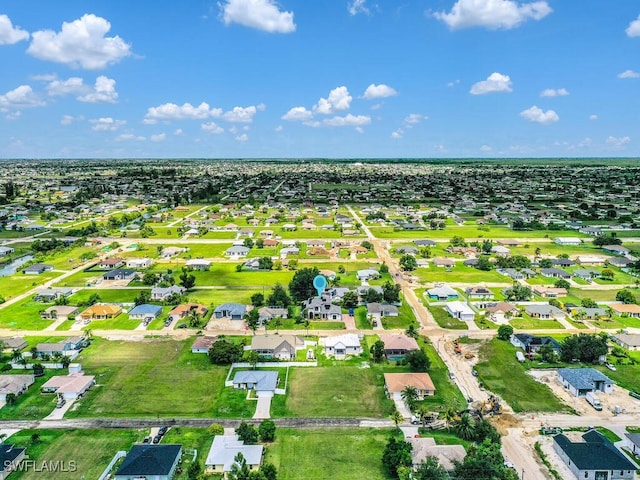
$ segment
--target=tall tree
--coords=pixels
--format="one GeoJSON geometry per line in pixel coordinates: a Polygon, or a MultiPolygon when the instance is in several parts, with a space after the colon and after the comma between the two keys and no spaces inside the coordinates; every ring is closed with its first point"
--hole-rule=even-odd
{"type": "Polygon", "coordinates": [[[311,268],[304,268],[296,271],[289,285],[289,291],[292,298],[297,302],[301,302],[317,295],[317,290],[313,285],[313,281],[316,276],[319,275],[319,271],[317,267],[311,268]]]}

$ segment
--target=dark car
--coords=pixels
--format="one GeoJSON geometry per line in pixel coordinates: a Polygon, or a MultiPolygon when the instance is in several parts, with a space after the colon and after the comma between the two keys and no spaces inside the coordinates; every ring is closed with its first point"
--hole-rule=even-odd
{"type": "Polygon", "coordinates": [[[143,440],[142,444],[147,444],[151,442],[151,436],[146,436],[143,440]]]}
{"type": "Polygon", "coordinates": [[[183,323],[179,325],[178,326],[177,328],[181,329],[185,329],[187,328],[187,324],[183,323]]]}
{"type": "Polygon", "coordinates": [[[162,436],[165,435],[168,430],[168,428],[167,426],[163,426],[159,428],[158,434],[162,436]]]}
{"type": "Polygon", "coordinates": [[[154,444],[158,444],[160,441],[162,437],[161,435],[157,435],[153,437],[152,443],[154,444]]]}

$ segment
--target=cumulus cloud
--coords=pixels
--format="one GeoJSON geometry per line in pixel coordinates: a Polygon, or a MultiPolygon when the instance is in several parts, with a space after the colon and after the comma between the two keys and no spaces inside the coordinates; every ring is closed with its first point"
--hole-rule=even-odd
{"type": "Polygon", "coordinates": [[[174,131],[174,135],[178,136],[182,136],[184,133],[182,129],[179,128],[174,131]]]}
{"type": "Polygon", "coordinates": [[[223,118],[227,121],[233,123],[251,123],[257,111],[257,106],[250,106],[248,107],[235,107],[231,110],[224,113],[223,118]]]}
{"type": "Polygon", "coordinates": [[[482,152],[487,153],[491,152],[493,150],[491,146],[485,144],[480,147],[480,149],[482,152]]]}
{"type": "Polygon", "coordinates": [[[242,134],[235,137],[235,140],[239,142],[244,142],[248,141],[249,138],[247,134],[245,133],[242,134]]]}
{"type": "Polygon", "coordinates": [[[625,31],[628,36],[631,37],[639,37],[640,35],[640,14],[637,19],[633,20],[629,25],[625,31]]]}
{"type": "Polygon", "coordinates": [[[475,83],[471,88],[470,93],[474,95],[479,95],[502,92],[513,92],[511,87],[512,83],[509,76],[496,72],[494,72],[485,80],[475,83]]]}
{"type": "Polygon", "coordinates": [[[404,123],[407,125],[411,125],[419,123],[424,120],[428,119],[428,117],[424,115],[420,114],[418,114],[412,113],[414,114],[409,114],[406,118],[405,116],[404,123]]]}
{"type": "Polygon", "coordinates": [[[91,119],[90,121],[93,125],[92,130],[97,131],[116,131],[122,126],[126,124],[126,120],[116,120],[110,117],[104,117],[97,119],[91,119]]]}
{"type": "Polygon", "coordinates": [[[221,9],[221,17],[226,25],[236,23],[248,27],[272,33],[290,33],[296,30],[293,12],[281,11],[277,3],[272,0],[227,0],[219,5],[221,9]]]}
{"type": "Polygon", "coordinates": [[[286,114],[281,117],[281,119],[289,121],[304,121],[309,120],[313,117],[313,112],[309,110],[302,106],[294,107],[289,110],[286,114]]]}
{"type": "Polygon", "coordinates": [[[222,114],[222,109],[218,108],[211,108],[208,103],[203,102],[196,107],[189,103],[185,103],[181,106],[171,103],[167,103],[154,107],[149,108],[145,116],[144,123],[149,124],[154,124],[161,120],[204,119],[211,117],[220,117],[222,114]]]}
{"type": "Polygon", "coordinates": [[[7,109],[19,109],[44,106],[46,103],[37,96],[29,85],[22,85],[10,91],[3,95],[0,95],[0,109],[7,112],[7,109]]]}
{"type": "Polygon", "coordinates": [[[155,134],[150,136],[150,140],[153,142],[161,142],[165,140],[166,138],[166,134],[164,133],[160,133],[162,134],[155,134]]]}
{"type": "Polygon", "coordinates": [[[632,70],[627,70],[617,75],[618,78],[623,79],[640,78],[640,73],[632,70]]]}
{"type": "Polygon", "coordinates": [[[371,83],[367,88],[364,93],[363,97],[368,100],[372,99],[383,98],[389,97],[397,95],[397,91],[391,87],[384,84],[377,85],[371,83]]]}
{"type": "Polygon", "coordinates": [[[559,116],[555,111],[551,110],[544,111],[535,105],[521,112],[520,111],[520,116],[529,121],[542,124],[550,124],[559,121],[559,116]]]}
{"type": "Polygon", "coordinates": [[[92,92],[86,94],[78,97],[78,101],[89,103],[116,103],[118,98],[118,94],[115,88],[116,81],[105,76],[99,76],[97,78],[92,92]]]}
{"type": "Polygon", "coordinates": [[[28,32],[18,27],[13,25],[12,22],[8,16],[3,14],[4,15],[0,15],[0,45],[5,45],[14,44],[24,40],[28,40],[30,36],[28,32]]]}
{"type": "Polygon", "coordinates": [[[137,136],[133,134],[129,133],[125,133],[127,134],[121,134],[117,136],[115,140],[118,141],[144,141],[147,139],[143,136],[137,136]]]}
{"type": "Polygon", "coordinates": [[[609,136],[606,140],[606,144],[610,146],[615,149],[622,148],[628,144],[631,140],[629,136],[617,137],[613,136],[609,136]]]}
{"type": "Polygon", "coordinates": [[[400,129],[397,130],[392,132],[391,134],[391,138],[395,139],[399,139],[403,137],[404,133],[404,130],[400,128],[400,129]]]}
{"type": "Polygon", "coordinates": [[[456,80],[448,82],[447,85],[448,88],[450,88],[454,86],[459,84],[461,80],[457,79],[456,80]]]}
{"type": "Polygon", "coordinates": [[[323,124],[329,126],[333,127],[337,127],[352,126],[357,127],[370,124],[372,119],[368,116],[362,115],[356,115],[348,114],[342,117],[337,116],[323,120],[323,124]]]}
{"type": "Polygon", "coordinates": [[[208,133],[215,134],[220,134],[224,132],[224,128],[221,127],[214,122],[207,122],[209,123],[205,123],[201,124],[201,129],[206,132],[208,133]]]}
{"type": "Polygon", "coordinates": [[[84,116],[77,116],[75,117],[71,115],[64,115],[60,121],[61,125],[69,125],[75,122],[84,120],[84,116]]]}
{"type": "Polygon", "coordinates": [[[46,88],[48,95],[53,96],[63,96],[71,94],[79,94],[85,92],[86,87],[82,78],[78,77],[71,77],[65,80],[59,80],[57,79],[50,81],[46,88]]]}
{"type": "Polygon", "coordinates": [[[321,98],[313,109],[314,112],[322,114],[331,114],[340,111],[349,110],[352,97],[349,93],[347,87],[343,86],[339,86],[331,91],[327,99],[321,98]]]}
{"type": "Polygon", "coordinates": [[[564,88],[559,88],[561,89],[546,89],[541,92],[540,96],[543,97],[569,96],[569,94],[568,90],[564,88]]]}
{"type": "Polygon", "coordinates": [[[370,11],[366,4],[366,0],[353,0],[347,4],[347,8],[350,15],[353,16],[360,14],[364,14],[369,15],[370,11]]]}
{"type": "Polygon", "coordinates": [[[519,3],[513,0],[458,0],[453,6],[450,12],[437,12],[433,14],[435,18],[442,21],[452,30],[474,27],[484,27],[491,30],[515,28],[527,20],[540,20],[553,11],[546,1],[536,1],[528,3],[519,3]]]}
{"type": "Polygon", "coordinates": [[[588,118],[589,118],[589,120],[593,121],[598,120],[599,116],[595,114],[591,114],[588,118]]]}
{"type": "Polygon", "coordinates": [[[64,22],[61,31],[57,33],[51,30],[34,31],[31,43],[26,52],[39,59],[66,64],[74,68],[95,69],[102,69],[109,65],[117,63],[124,58],[131,55],[131,46],[118,36],[110,37],[104,36],[111,30],[111,24],[105,19],[92,14],[87,14],[70,23],[64,22]]]}

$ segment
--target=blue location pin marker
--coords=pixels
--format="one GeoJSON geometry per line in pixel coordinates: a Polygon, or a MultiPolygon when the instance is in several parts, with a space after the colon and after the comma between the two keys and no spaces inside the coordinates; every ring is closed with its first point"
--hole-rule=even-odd
{"type": "Polygon", "coordinates": [[[316,289],[318,291],[318,295],[320,298],[325,289],[327,285],[327,281],[325,277],[322,275],[318,275],[314,278],[313,283],[313,285],[316,289]]]}

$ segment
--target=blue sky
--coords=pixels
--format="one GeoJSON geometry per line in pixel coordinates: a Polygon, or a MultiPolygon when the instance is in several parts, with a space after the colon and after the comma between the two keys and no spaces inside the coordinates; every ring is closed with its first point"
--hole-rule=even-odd
{"type": "Polygon", "coordinates": [[[597,1],[431,0],[189,0],[64,0],[0,0],[0,156],[4,158],[168,157],[577,157],[640,156],[640,4],[626,0],[597,1]]]}

